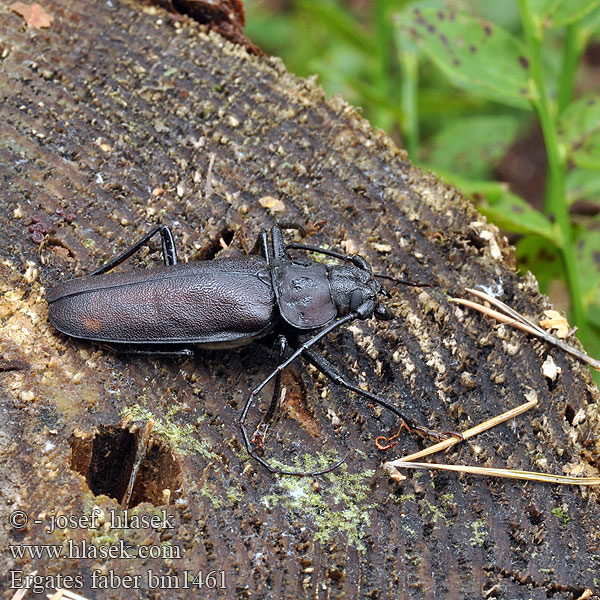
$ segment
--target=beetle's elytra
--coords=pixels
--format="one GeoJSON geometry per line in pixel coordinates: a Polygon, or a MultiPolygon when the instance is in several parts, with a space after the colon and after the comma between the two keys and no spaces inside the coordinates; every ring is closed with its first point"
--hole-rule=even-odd
{"type": "Polygon", "coordinates": [[[74,337],[109,343],[139,345],[158,344],[162,345],[189,344],[215,348],[247,344],[272,330],[276,312],[274,294],[264,259],[251,256],[239,259],[226,259],[168,266],[125,273],[112,273],[75,279],[51,290],[48,295],[50,321],[59,331],[74,337]]]}
{"type": "MultiPolygon", "coordinates": [[[[367,260],[358,255],[350,256],[315,247],[292,243],[286,246],[279,226],[272,227],[270,241],[267,231],[262,231],[251,255],[179,264],[171,229],[162,225],[155,228],[123,253],[89,275],[71,280],[52,288],[47,295],[50,322],[62,333],[77,338],[111,344],[127,352],[169,355],[191,355],[194,346],[210,349],[244,345],[271,333],[277,334],[282,362],[252,392],[246,402],[239,421],[245,445],[250,455],[272,472],[301,475],[309,473],[283,470],[272,467],[257,452],[245,426],[246,417],[256,395],[271,379],[277,378],[272,408],[279,395],[279,373],[300,355],[335,382],[394,412],[412,428],[429,433],[426,429],[416,426],[387,401],[347,381],[330,362],[312,349],[314,344],[334,329],[353,320],[370,318],[389,319],[391,315],[379,300],[385,291],[377,281],[367,260]],[[150,241],[157,234],[161,235],[164,266],[123,273],[107,273],[150,241]],[[288,248],[324,254],[339,259],[341,264],[328,265],[289,257],[288,248]]],[[[336,466],[312,474],[327,472],[336,466]]]]}

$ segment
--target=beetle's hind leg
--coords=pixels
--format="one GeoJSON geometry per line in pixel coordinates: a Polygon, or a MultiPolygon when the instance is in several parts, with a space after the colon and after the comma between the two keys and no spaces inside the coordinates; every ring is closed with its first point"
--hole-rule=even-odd
{"type": "Polygon", "coordinates": [[[97,275],[108,272],[129,258],[145,245],[159,232],[161,238],[164,263],[168,266],[177,264],[177,257],[174,239],[170,228],[165,225],[158,225],[148,233],[121,254],[114,258],[104,265],[94,271],[89,275],[97,275]]]}
{"type": "Polygon", "coordinates": [[[166,350],[155,348],[137,348],[131,345],[125,344],[121,344],[99,343],[100,346],[119,354],[124,354],[141,356],[158,357],[189,358],[193,357],[195,354],[191,348],[182,348],[164,349],[166,350]]]}
{"type": "Polygon", "coordinates": [[[129,354],[140,355],[154,357],[162,357],[185,358],[190,358],[194,356],[194,351],[188,348],[173,350],[129,350],[125,351],[129,354]]]}

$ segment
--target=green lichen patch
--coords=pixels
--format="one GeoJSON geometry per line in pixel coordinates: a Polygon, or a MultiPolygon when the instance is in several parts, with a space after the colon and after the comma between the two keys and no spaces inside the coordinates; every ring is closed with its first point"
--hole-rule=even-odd
{"type": "Polygon", "coordinates": [[[229,487],[227,490],[227,497],[231,505],[236,505],[244,498],[244,494],[240,488],[236,487],[229,487]]]}
{"type": "MultiPolygon", "coordinates": [[[[208,443],[204,440],[198,439],[195,434],[195,428],[191,423],[181,425],[175,422],[177,410],[177,405],[172,405],[165,414],[164,417],[158,416],[147,408],[138,404],[124,408],[121,413],[122,417],[137,421],[139,420],[144,421],[153,420],[154,424],[152,430],[153,434],[166,440],[174,450],[182,454],[198,453],[208,460],[220,460],[220,457],[212,451],[208,443]]],[[[197,424],[205,418],[204,416],[196,420],[197,424]]]]}
{"type": "Polygon", "coordinates": [[[486,522],[482,519],[472,522],[470,525],[473,531],[473,534],[469,540],[470,545],[473,547],[482,547],[486,539],[489,535],[486,522]]]}
{"type": "Polygon", "coordinates": [[[557,517],[560,523],[565,528],[569,523],[571,519],[566,506],[562,506],[553,508],[551,512],[557,517]]]}
{"type": "Polygon", "coordinates": [[[207,497],[211,502],[215,509],[220,509],[223,505],[222,499],[219,497],[215,486],[207,482],[206,481],[202,487],[199,490],[200,495],[207,497]]]}
{"type": "Polygon", "coordinates": [[[424,515],[430,518],[432,523],[437,524],[443,522],[447,528],[450,524],[450,520],[446,514],[446,510],[442,505],[441,507],[434,504],[425,499],[422,503],[424,510],[424,515]]]}
{"type": "MultiPolygon", "coordinates": [[[[277,481],[281,490],[263,498],[263,503],[268,507],[279,505],[291,512],[312,519],[315,525],[314,538],[321,544],[330,542],[338,535],[345,532],[348,537],[348,542],[362,553],[367,552],[363,541],[371,522],[371,514],[377,504],[365,502],[370,492],[368,482],[374,475],[373,469],[355,473],[349,473],[346,464],[342,464],[338,469],[322,476],[327,480],[327,484],[317,485],[310,477],[280,476],[277,481]]],[[[331,464],[331,456],[320,452],[317,459],[309,455],[305,455],[302,460],[296,460],[296,467],[300,470],[313,471],[331,464]]]]}

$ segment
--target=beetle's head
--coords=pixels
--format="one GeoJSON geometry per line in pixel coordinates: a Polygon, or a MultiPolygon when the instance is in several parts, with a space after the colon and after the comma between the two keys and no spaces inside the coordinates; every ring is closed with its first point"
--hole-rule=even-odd
{"type": "Polygon", "coordinates": [[[328,267],[328,276],[333,300],[339,315],[343,316],[351,312],[357,311],[360,319],[366,319],[372,316],[382,320],[388,320],[394,317],[380,301],[380,296],[390,296],[387,292],[374,277],[369,263],[359,255],[354,255],[351,264],[332,265],[328,267]]]}

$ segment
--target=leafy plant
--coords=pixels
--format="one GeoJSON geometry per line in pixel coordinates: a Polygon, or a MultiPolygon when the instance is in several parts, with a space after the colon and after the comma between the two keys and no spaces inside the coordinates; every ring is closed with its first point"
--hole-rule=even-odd
{"type": "Polygon", "coordinates": [[[487,98],[503,105],[535,111],[543,134],[548,164],[544,208],[539,212],[501,186],[490,188],[488,182],[461,181],[467,193],[479,193],[487,200],[480,209],[506,230],[522,235],[520,256],[529,258],[531,268],[544,273],[543,267],[537,268],[538,256],[560,256],[570,297],[573,320],[579,328],[581,342],[591,342],[595,325],[590,317],[600,304],[600,239],[593,226],[580,227],[570,218],[567,181],[595,181],[590,173],[600,171],[600,97],[596,95],[571,102],[578,62],[590,36],[600,22],[600,0],[518,0],[524,41],[499,25],[447,8],[436,8],[412,2],[397,18],[398,36],[407,37],[440,68],[451,82],[471,94],[487,98]],[[549,74],[543,59],[543,44],[554,29],[568,27],[562,47],[562,61],[553,86],[548,85],[549,74]],[[549,90],[555,87],[560,91],[555,99],[549,90]],[[570,180],[566,176],[570,164],[574,166],[570,180]],[[530,253],[522,252],[524,246],[530,253]]]}
{"type": "Polygon", "coordinates": [[[577,72],[583,54],[593,36],[600,32],[600,0],[517,0],[499,3],[488,0],[373,0],[359,13],[354,13],[339,0],[295,0],[288,12],[278,14],[274,22],[262,11],[262,27],[250,3],[248,34],[287,62],[290,69],[303,76],[317,72],[326,90],[341,93],[349,102],[363,106],[367,117],[399,138],[413,160],[429,166],[478,202],[480,210],[507,232],[516,235],[517,256],[522,266],[535,272],[544,291],[555,281],[564,281],[569,293],[572,322],[578,326],[578,336],[593,355],[600,351],[600,217],[587,218],[572,216],[572,204],[584,200],[600,213],[600,97],[597,90],[573,100],[577,72]],[[507,185],[493,181],[494,169],[520,133],[536,127],[536,122],[543,136],[547,165],[543,207],[536,208],[511,191],[507,185]]]}

